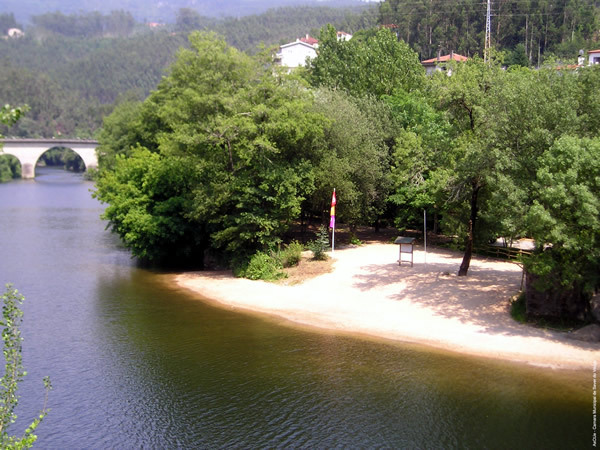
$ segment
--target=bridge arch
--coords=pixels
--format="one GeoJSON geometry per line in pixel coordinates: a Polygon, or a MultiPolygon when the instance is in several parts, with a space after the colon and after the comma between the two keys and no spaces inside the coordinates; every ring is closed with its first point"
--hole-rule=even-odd
{"type": "Polygon", "coordinates": [[[98,141],[92,140],[64,139],[2,139],[0,141],[3,145],[2,149],[3,153],[15,156],[20,161],[22,172],[22,178],[27,179],[35,178],[35,170],[36,164],[41,155],[52,148],[59,147],[64,147],[72,150],[81,157],[86,167],[86,171],[92,168],[97,168],[98,164],[96,149],[98,145],[98,141]]]}

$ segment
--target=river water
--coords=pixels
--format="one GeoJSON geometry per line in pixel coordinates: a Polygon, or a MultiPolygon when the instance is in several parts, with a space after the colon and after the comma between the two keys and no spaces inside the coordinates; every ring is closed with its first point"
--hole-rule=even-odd
{"type": "Polygon", "coordinates": [[[165,284],[165,275],[139,268],[99,218],[103,207],[89,195],[94,185],[73,173],[38,167],[36,180],[21,180],[0,185],[0,283],[12,282],[24,295],[24,361],[28,374],[20,389],[19,419],[11,431],[18,435],[43,404],[42,376],[50,375],[54,388],[49,397],[50,413],[39,428],[37,448],[128,448],[303,447],[474,448],[589,448],[592,441],[592,373],[565,374],[543,369],[436,352],[424,348],[290,328],[264,318],[218,309],[165,284]]]}

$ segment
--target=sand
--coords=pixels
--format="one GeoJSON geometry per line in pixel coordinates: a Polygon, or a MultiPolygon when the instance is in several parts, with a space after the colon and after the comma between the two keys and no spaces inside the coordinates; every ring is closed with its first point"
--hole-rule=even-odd
{"type": "Polygon", "coordinates": [[[456,277],[462,255],[448,250],[415,250],[413,267],[407,264],[398,265],[398,246],[391,244],[369,244],[360,247],[336,250],[334,254],[334,270],[293,286],[234,278],[230,272],[195,272],[176,275],[175,280],[178,285],[202,297],[225,307],[267,314],[295,323],[324,329],[414,343],[465,354],[513,361],[556,369],[589,370],[600,357],[600,346],[568,339],[566,333],[542,329],[515,322],[509,315],[509,299],[521,289],[522,269],[514,263],[474,257],[467,277],[456,277]]]}

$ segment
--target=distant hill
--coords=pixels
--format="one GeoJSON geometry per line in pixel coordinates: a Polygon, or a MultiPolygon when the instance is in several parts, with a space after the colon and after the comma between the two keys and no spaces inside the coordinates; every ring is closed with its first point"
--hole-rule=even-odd
{"type": "Polygon", "coordinates": [[[173,23],[178,10],[182,8],[189,8],[197,11],[200,15],[219,18],[228,17],[241,17],[254,14],[260,14],[271,8],[301,5],[315,5],[335,7],[341,7],[354,6],[365,2],[367,0],[233,0],[229,1],[215,0],[171,0],[167,1],[155,0],[1,0],[0,5],[0,13],[13,13],[17,21],[25,25],[29,23],[30,17],[51,12],[60,12],[64,14],[76,14],[97,11],[103,13],[107,13],[114,10],[122,10],[129,11],[138,22],[154,22],[173,23]]]}

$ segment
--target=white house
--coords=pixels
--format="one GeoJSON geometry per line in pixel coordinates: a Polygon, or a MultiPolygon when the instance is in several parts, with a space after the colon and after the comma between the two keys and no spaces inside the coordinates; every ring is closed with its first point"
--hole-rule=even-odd
{"type": "Polygon", "coordinates": [[[24,32],[21,29],[17,28],[9,28],[7,32],[7,36],[11,38],[17,38],[22,37],[24,36],[24,32]]]}
{"type": "Polygon", "coordinates": [[[352,37],[352,35],[343,31],[338,31],[337,33],[337,37],[338,41],[347,41],[351,39],[352,37]]]}
{"type": "Polygon", "coordinates": [[[316,50],[318,46],[318,40],[311,37],[307,34],[305,38],[298,39],[294,42],[280,46],[279,52],[276,55],[276,59],[282,67],[294,68],[305,65],[307,58],[312,59],[317,56],[316,50]]]}
{"type": "Polygon", "coordinates": [[[452,60],[453,61],[463,62],[469,59],[462,55],[452,52],[450,54],[437,57],[422,61],[421,64],[425,67],[427,76],[435,71],[445,71],[448,62],[452,60]]]}
{"type": "MultiPolygon", "coordinates": [[[[317,56],[318,40],[307,34],[305,37],[298,39],[294,42],[286,44],[281,46],[278,52],[275,56],[276,61],[282,66],[289,68],[295,68],[306,64],[307,58],[312,59],[317,56]]],[[[337,39],[340,41],[346,41],[351,39],[352,35],[342,31],[337,31],[337,39]]]]}
{"type": "Polygon", "coordinates": [[[591,65],[600,64],[600,49],[596,49],[598,50],[592,50],[588,51],[588,65],[591,65]]]}

